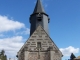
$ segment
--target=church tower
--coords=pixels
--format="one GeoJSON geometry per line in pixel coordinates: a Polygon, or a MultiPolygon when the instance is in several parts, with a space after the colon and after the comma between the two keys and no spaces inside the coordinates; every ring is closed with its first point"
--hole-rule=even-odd
{"type": "Polygon", "coordinates": [[[31,23],[30,30],[30,37],[28,39],[21,48],[18,52],[17,56],[18,58],[18,60],[61,60],[62,56],[63,56],[60,50],[59,49],[50,37],[49,34],[49,27],[48,29],[49,18],[47,14],[45,12],[41,3],[41,0],[37,0],[37,2],[35,8],[33,12],[30,16],[30,25],[31,23]]]}
{"type": "Polygon", "coordinates": [[[49,17],[48,16],[45,12],[43,7],[41,3],[41,0],[37,0],[37,2],[34,10],[30,17],[31,28],[30,29],[30,35],[32,35],[32,34],[36,29],[40,24],[46,32],[48,34],[49,34],[48,25],[49,21],[49,17]]]}

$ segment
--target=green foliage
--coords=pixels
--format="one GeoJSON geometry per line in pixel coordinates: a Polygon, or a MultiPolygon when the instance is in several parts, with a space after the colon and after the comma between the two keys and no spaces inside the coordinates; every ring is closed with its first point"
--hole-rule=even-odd
{"type": "Polygon", "coordinates": [[[5,55],[5,51],[3,49],[0,53],[0,59],[3,60],[7,60],[7,56],[5,55]]]}

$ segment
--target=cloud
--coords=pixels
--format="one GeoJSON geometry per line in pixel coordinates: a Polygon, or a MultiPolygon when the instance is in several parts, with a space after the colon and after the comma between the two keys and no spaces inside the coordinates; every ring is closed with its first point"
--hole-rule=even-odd
{"type": "Polygon", "coordinates": [[[11,31],[17,30],[18,29],[25,28],[25,25],[24,24],[17,21],[15,21],[12,19],[10,19],[6,16],[1,16],[0,14],[0,32],[11,31]]]}
{"type": "Polygon", "coordinates": [[[70,46],[66,48],[60,48],[60,50],[63,54],[65,56],[70,56],[71,53],[75,53],[73,54],[79,53],[79,48],[75,48],[71,46],[70,46]]]}
{"type": "MultiPolygon", "coordinates": [[[[16,55],[17,53],[24,43],[24,40],[26,40],[22,37],[23,35],[28,34],[30,33],[30,29],[28,28],[26,28],[25,24],[18,21],[16,21],[12,19],[10,19],[6,16],[4,16],[0,15],[0,50],[4,49],[6,54],[9,60],[10,57],[11,59],[12,60],[13,59],[14,60],[14,57],[16,57],[16,55]],[[18,35],[22,35],[22,36],[18,36],[18,35]],[[11,32],[14,31],[14,33],[11,32]],[[5,32],[6,32],[6,33],[5,34],[5,32]],[[18,33],[18,34],[17,35],[17,33],[18,33]]],[[[16,59],[17,58],[15,58],[15,59],[16,59]]]]}
{"type": "Polygon", "coordinates": [[[30,29],[28,28],[27,27],[25,31],[22,32],[25,34],[30,34],[30,29]]]}
{"type": "Polygon", "coordinates": [[[17,53],[24,43],[22,41],[24,40],[22,36],[15,36],[13,37],[0,39],[0,50],[4,49],[5,51],[7,56],[10,57],[15,57],[17,53]]]}
{"type": "Polygon", "coordinates": [[[23,35],[22,34],[28,35],[26,34],[30,34],[30,29],[29,28],[25,28],[25,30],[20,32],[17,32],[16,35],[21,35],[19,34],[23,35]]]}

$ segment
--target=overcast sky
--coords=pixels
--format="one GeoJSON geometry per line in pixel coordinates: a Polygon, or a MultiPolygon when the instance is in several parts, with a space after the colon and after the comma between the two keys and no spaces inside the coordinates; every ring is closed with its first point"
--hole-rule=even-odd
{"type": "MultiPolygon", "coordinates": [[[[49,29],[49,34],[52,39],[62,52],[64,56],[63,55],[63,60],[68,59],[70,55],[72,52],[77,56],[79,56],[80,54],[80,0],[42,0],[43,5],[46,13],[48,14],[50,18],[49,29]]],[[[29,18],[33,11],[35,6],[36,0],[0,0],[0,50],[4,49],[6,52],[6,54],[8,57],[15,58],[16,55],[19,50],[26,40],[29,38],[30,28],[29,18]]]]}

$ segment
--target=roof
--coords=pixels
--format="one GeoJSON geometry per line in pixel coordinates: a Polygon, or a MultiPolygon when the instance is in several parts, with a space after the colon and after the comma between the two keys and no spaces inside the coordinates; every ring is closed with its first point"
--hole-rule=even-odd
{"type": "Polygon", "coordinates": [[[45,13],[44,9],[42,5],[41,0],[37,0],[37,2],[34,10],[33,13],[45,13]]]}
{"type": "Polygon", "coordinates": [[[80,56],[76,57],[78,58],[74,58],[76,59],[80,59],[80,56]]]}
{"type": "MultiPolygon", "coordinates": [[[[32,36],[36,36],[36,39],[37,41],[39,39],[39,34],[40,35],[43,36],[47,36],[47,38],[45,37],[40,39],[46,40],[45,39],[49,38],[48,39],[46,42],[47,42],[51,41],[53,45],[51,45],[55,47],[52,49],[59,51],[59,54],[63,55],[62,54],[62,53],[53,41],[43,28],[41,25],[39,25],[32,35],[31,35],[21,48],[18,53],[20,53],[20,51],[22,51],[25,47],[29,47],[27,45],[29,41],[30,43],[30,39],[34,39],[35,40],[35,38],[32,38],[32,36]],[[41,34],[42,30],[44,34],[43,35],[41,34]],[[37,35],[34,34],[37,33],[37,35]],[[38,32],[38,30],[39,30],[39,31],[38,32]],[[38,38],[38,39],[37,39],[37,38],[38,38]]],[[[38,42],[36,41],[34,41],[34,42],[38,42]]],[[[40,41],[41,40],[39,40],[39,41],[40,41]]],[[[31,42],[32,42],[32,41],[31,40],[31,42]]],[[[31,44],[30,45],[31,47],[31,44]]],[[[49,45],[49,44],[48,43],[48,45],[49,45]]]]}

